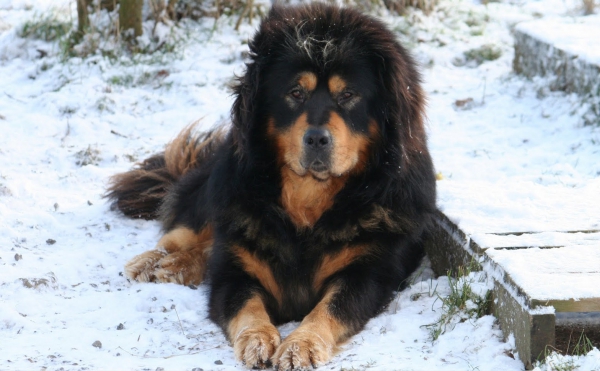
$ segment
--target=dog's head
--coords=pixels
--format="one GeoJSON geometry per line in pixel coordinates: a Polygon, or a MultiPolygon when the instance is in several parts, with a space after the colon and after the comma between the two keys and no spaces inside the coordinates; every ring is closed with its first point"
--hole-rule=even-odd
{"type": "Polygon", "coordinates": [[[250,44],[251,61],[235,89],[236,99],[232,113],[237,144],[242,149],[252,146],[266,146],[265,138],[269,139],[276,149],[279,165],[288,167],[299,176],[311,176],[319,180],[362,172],[372,158],[397,157],[397,163],[403,157],[410,158],[409,153],[425,148],[422,120],[423,100],[419,76],[410,57],[381,22],[355,11],[316,3],[299,7],[273,7],[250,44]]]}
{"type": "Polygon", "coordinates": [[[332,176],[338,177],[349,172],[361,170],[366,164],[371,142],[376,138],[379,129],[376,122],[369,114],[369,100],[373,98],[375,86],[367,79],[359,75],[360,71],[343,71],[335,71],[325,73],[308,68],[300,68],[281,71],[281,76],[270,76],[268,84],[272,87],[268,91],[270,110],[270,116],[267,121],[268,134],[276,143],[280,161],[298,175],[303,176],[309,173],[318,180],[325,180],[332,176]]]}

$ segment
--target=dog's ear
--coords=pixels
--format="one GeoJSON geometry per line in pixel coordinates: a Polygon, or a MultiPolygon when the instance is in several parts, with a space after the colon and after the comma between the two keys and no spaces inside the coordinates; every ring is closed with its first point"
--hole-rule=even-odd
{"type": "Polygon", "coordinates": [[[244,75],[237,77],[233,90],[235,100],[232,107],[231,114],[233,126],[233,135],[236,145],[236,152],[241,156],[248,151],[250,136],[258,116],[260,107],[258,107],[260,83],[263,76],[263,71],[269,63],[269,51],[273,45],[278,45],[274,40],[280,33],[280,27],[279,23],[285,8],[276,1],[270,10],[268,14],[262,21],[257,32],[248,44],[250,61],[246,63],[246,70],[244,75]]]}
{"type": "Polygon", "coordinates": [[[386,106],[384,120],[387,124],[389,133],[400,135],[400,138],[389,137],[393,141],[398,141],[401,146],[402,157],[406,159],[411,153],[417,153],[421,151],[426,151],[426,138],[424,127],[425,95],[421,86],[421,77],[416,68],[416,63],[408,52],[393,39],[391,39],[387,48],[380,47],[386,52],[379,56],[380,67],[379,72],[380,83],[384,86],[386,106]],[[398,125],[404,128],[398,129],[398,125]]]}
{"type": "Polygon", "coordinates": [[[255,101],[258,95],[259,79],[259,69],[255,61],[246,64],[246,71],[244,75],[237,77],[237,82],[233,89],[235,100],[232,107],[231,114],[233,126],[233,134],[238,155],[243,155],[247,149],[251,129],[254,124],[256,109],[255,101]]]}

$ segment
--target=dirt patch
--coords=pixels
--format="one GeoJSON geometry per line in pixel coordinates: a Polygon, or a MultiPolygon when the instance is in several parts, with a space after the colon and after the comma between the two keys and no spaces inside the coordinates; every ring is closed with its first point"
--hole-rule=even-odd
{"type": "Polygon", "coordinates": [[[555,345],[557,351],[564,355],[567,354],[572,355],[577,354],[581,354],[581,350],[587,345],[582,341],[580,342],[581,335],[584,334],[594,347],[600,348],[600,324],[596,325],[572,325],[556,326],[555,331],[556,341],[555,345]]]}

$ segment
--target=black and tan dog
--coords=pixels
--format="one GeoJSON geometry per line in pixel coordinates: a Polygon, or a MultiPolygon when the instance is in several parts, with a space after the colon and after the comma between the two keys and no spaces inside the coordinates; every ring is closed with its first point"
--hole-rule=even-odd
{"type": "Polygon", "coordinates": [[[209,317],[221,327],[234,347],[236,357],[250,367],[276,366],[281,370],[298,369],[322,364],[331,358],[337,346],[362,329],[366,322],[383,310],[411,272],[417,267],[423,254],[422,239],[435,208],[435,179],[424,130],[424,98],[414,61],[381,22],[356,11],[319,4],[297,7],[273,7],[250,43],[250,62],[235,86],[231,128],[196,135],[192,126],[167,146],[166,151],[149,158],[129,172],[113,177],[108,195],[127,216],[162,220],[165,233],[155,249],[133,258],[126,266],[126,275],[139,281],[172,282],[197,285],[206,278],[210,288],[209,317]],[[290,321],[302,322],[283,342],[275,325],[290,321]]]}

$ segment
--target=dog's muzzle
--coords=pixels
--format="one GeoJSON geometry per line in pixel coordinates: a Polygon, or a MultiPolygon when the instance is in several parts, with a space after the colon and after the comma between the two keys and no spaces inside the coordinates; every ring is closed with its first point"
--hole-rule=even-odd
{"type": "Polygon", "coordinates": [[[328,130],[320,128],[310,128],[305,133],[303,137],[303,144],[304,148],[303,155],[302,166],[309,170],[315,175],[329,172],[332,148],[333,148],[333,139],[331,134],[328,130]]]}

